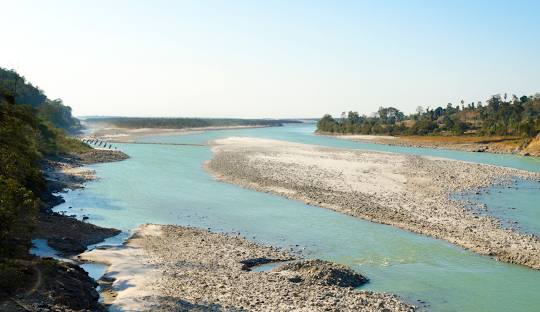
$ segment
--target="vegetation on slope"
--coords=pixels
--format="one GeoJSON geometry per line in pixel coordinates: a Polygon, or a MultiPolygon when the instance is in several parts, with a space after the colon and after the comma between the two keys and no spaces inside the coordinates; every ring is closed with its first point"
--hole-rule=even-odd
{"type": "Polygon", "coordinates": [[[505,93],[504,96],[496,95],[492,97],[484,104],[480,102],[466,105],[461,100],[461,105],[455,107],[450,103],[445,107],[438,107],[434,109],[418,107],[417,112],[408,116],[394,107],[381,108],[372,116],[361,116],[356,112],[343,113],[340,119],[334,119],[331,115],[326,115],[317,123],[317,131],[328,133],[355,134],[421,135],[461,135],[465,134],[489,136],[509,136],[531,138],[540,133],[540,95],[519,97],[514,95],[510,100],[505,93]]]}
{"type": "MultiPolygon", "coordinates": [[[[0,296],[8,286],[10,290],[15,290],[17,285],[24,282],[18,279],[19,274],[20,260],[26,257],[31,246],[31,235],[36,222],[38,211],[41,204],[40,198],[45,192],[46,187],[40,166],[40,162],[43,157],[48,157],[75,152],[83,152],[90,149],[87,145],[66,136],[63,130],[54,126],[57,114],[43,114],[42,109],[50,104],[46,99],[39,105],[24,105],[18,95],[34,104],[43,99],[42,92],[26,83],[21,88],[17,87],[18,92],[13,93],[3,88],[10,85],[4,80],[0,80],[0,282],[0,296]]],[[[10,77],[16,73],[10,72],[10,77]]]]}
{"type": "Polygon", "coordinates": [[[284,123],[296,123],[300,121],[292,120],[252,119],[213,118],[166,118],[134,117],[98,117],[94,118],[89,118],[84,121],[88,124],[104,124],[120,128],[151,128],[174,129],[192,128],[215,127],[240,126],[280,126],[284,123]]]}
{"type": "Polygon", "coordinates": [[[48,121],[58,128],[71,132],[75,132],[81,129],[80,121],[72,116],[71,108],[63,104],[62,100],[58,99],[52,100],[48,99],[42,90],[26,81],[26,79],[14,71],[0,68],[0,89],[14,96],[15,104],[21,104],[28,105],[35,109],[39,117],[48,121]]]}

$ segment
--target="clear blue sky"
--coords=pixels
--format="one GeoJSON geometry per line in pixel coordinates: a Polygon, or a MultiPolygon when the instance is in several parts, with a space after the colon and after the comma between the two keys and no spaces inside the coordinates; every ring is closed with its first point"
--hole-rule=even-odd
{"type": "Polygon", "coordinates": [[[410,113],[419,105],[432,107],[450,102],[486,100],[488,96],[498,93],[532,94],[540,91],[540,1],[404,1],[75,1],[0,1],[2,38],[0,53],[0,67],[14,68],[47,92],[50,98],[61,98],[79,115],[254,117],[318,117],[325,113],[338,114],[342,111],[355,110],[365,114],[376,111],[379,106],[394,106],[410,113]]]}

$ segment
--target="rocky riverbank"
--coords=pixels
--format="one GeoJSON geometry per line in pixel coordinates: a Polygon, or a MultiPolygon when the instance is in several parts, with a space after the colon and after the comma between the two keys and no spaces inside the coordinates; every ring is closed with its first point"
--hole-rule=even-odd
{"type": "Polygon", "coordinates": [[[105,306],[98,302],[99,295],[96,289],[97,283],[82,269],[76,265],[47,258],[39,258],[36,257],[25,260],[17,260],[19,279],[28,281],[28,287],[24,290],[17,291],[14,295],[9,296],[4,300],[0,300],[0,311],[19,312],[37,311],[66,312],[76,311],[83,312],[97,312],[106,311],[105,306]]]}
{"type": "Polygon", "coordinates": [[[94,171],[83,167],[83,165],[124,160],[128,158],[126,154],[120,151],[94,149],[83,154],[60,157],[46,160],[42,165],[45,178],[47,182],[47,191],[42,196],[43,205],[39,215],[38,223],[33,237],[39,239],[46,239],[50,246],[61,252],[63,256],[70,256],[78,254],[86,250],[87,246],[101,242],[108,238],[119,234],[120,230],[101,227],[75,219],[65,215],[52,212],[53,207],[63,202],[61,195],[53,195],[68,189],[83,188],[85,183],[96,178],[94,171]]]}
{"type": "Polygon", "coordinates": [[[491,217],[481,215],[467,208],[466,204],[453,198],[454,193],[475,191],[495,184],[509,184],[516,178],[540,180],[540,175],[523,171],[487,165],[409,155],[329,148],[271,140],[246,138],[228,138],[213,142],[214,157],[206,166],[219,179],[261,191],[270,192],[380,223],[388,224],[408,230],[442,239],[484,255],[492,256],[500,260],[540,269],[540,240],[537,236],[521,233],[514,229],[503,228],[500,221],[491,217]]]}
{"type": "Polygon", "coordinates": [[[365,277],[343,266],[320,260],[306,260],[284,265],[268,272],[249,271],[251,265],[263,262],[291,259],[295,256],[272,247],[258,245],[238,236],[213,233],[205,230],[171,225],[145,225],[140,227],[124,246],[96,249],[82,254],[81,259],[109,264],[109,269],[102,282],[110,287],[108,302],[114,302],[115,306],[126,310],[149,311],[316,311],[413,311],[414,307],[407,305],[392,295],[356,290],[352,288],[367,282],[365,277]]]}
{"type": "MultiPolygon", "coordinates": [[[[17,275],[5,277],[8,281],[15,278],[20,281],[21,289],[13,289],[13,285],[5,285],[0,278],[1,289],[10,289],[15,293],[0,293],[0,311],[106,311],[105,306],[99,302],[99,295],[96,289],[97,283],[81,268],[75,264],[48,258],[42,258],[29,255],[23,259],[14,259],[7,263],[12,270],[7,271],[17,275]]],[[[42,168],[46,182],[47,188],[40,197],[42,204],[38,217],[36,228],[33,234],[33,239],[46,239],[49,245],[59,251],[63,257],[67,257],[75,255],[86,250],[88,245],[95,244],[120,233],[120,230],[99,227],[64,215],[52,212],[53,207],[63,202],[62,197],[54,194],[65,190],[84,187],[84,183],[95,178],[94,172],[81,166],[88,164],[122,160],[129,157],[120,151],[92,150],[84,154],[59,157],[42,161],[42,168]]]]}
{"type": "Polygon", "coordinates": [[[121,231],[117,229],[100,227],[90,223],[84,222],[61,214],[50,212],[52,213],[40,213],[38,223],[34,234],[34,238],[47,240],[48,245],[56,250],[64,257],[70,257],[76,255],[85,251],[89,245],[93,245],[102,242],[106,239],[120,234],[121,231]]]}

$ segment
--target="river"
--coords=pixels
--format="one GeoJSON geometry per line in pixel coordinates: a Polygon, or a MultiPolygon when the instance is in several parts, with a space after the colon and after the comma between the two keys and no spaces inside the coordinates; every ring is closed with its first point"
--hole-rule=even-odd
{"type": "MultiPolygon", "coordinates": [[[[88,215],[89,221],[98,225],[122,229],[125,234],[108,242],[118,242],[126,237],[130,230],[143,223],[154,223],[188,225],[226,232],[239,232],[249,239],[266,244],[303,250],[305,255],[346,264],[368,276],[371,280],[362,289],[395,293],[413,304],[426,306],[429,311],[540,311],[540,272],[520,266],[502,263],[473,253],[445,242],[384,225],[374,223],[266,193],[262,193],[215,181],[203,168],[204,162],[213,156],[208,146],[193,146],[138,144],[115,144],[132,158],[125,161],[89,166],[97,171],[98,180],[88,183],[85,189],[71,191],[65,194],[66,202],[54,209],[79,216],[88,215]]],[[[397,147],[375,144],[354,142],[313,134],[314,124],[292,124],[283,127],[210,131],[178,136],[156,136],[140,139],[145,142],[201,144],[213,139],[231,136],[251,136],[336,147],[351,148],[434,156],[499,165],[540,172],[540,160],[526,157],[417,148],[397,147]]],[[[502,202],[501,198],[511,202],[516,208],[505,212],[504,218],[527,221],[526,228],[537,229],[540,221],[536,203],[540,203],[539,183],[529,185],[502,191],[492,191],[478,198],[490,205],[502,202]],[[524,200],[511,200],[523,196],[524,200]]]]}

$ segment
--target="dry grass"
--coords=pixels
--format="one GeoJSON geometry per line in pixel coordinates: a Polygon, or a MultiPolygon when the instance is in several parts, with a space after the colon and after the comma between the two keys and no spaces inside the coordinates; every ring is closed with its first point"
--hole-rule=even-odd
{"type": "Polygon", "coordinates": [[[527,147],[524,151],[524,152],[528,153],[533,156],[540,156],[540,133],[527,147]]]}
{"type": "Polygon", "coordinates": [[[520,137],[510,136],[450,136],[439,136],[401,136],[398,138],[402,141],[420,142],[429,143],[452,144],[492,144],[494,143],[512,146],[519,146],[524,143],[524,139],[520,137]]]}
{"type": "Polygon", "coordinates": [[[489,147],[489,150],[507,153],[512,153],[520,150],[529,143],[530,139],[526,139],[514,136],[468,136],[440,135],[438,136],[402,136],[398,137],[399,142],[393,142],[396,143],[400,143],[408,145],[435,146],[452,148],[479,146],[477,147],[485,146],[489,147]]]}
{"type": "Polygon", "coordinates": [[[341,135],[331,134],[339,138],[359,141],[393,145],[436,148],[440,148],[469,151],[481,151],[495,153],[527,153],[534,156],[540,156],[540,136],[532,140],[529,138],[524,138],[517,136],[479,136],[475,134],[465,135],[452,135],[446,134],[422,136],[418,135],[385,136],[381,135],[341,135]]]}

